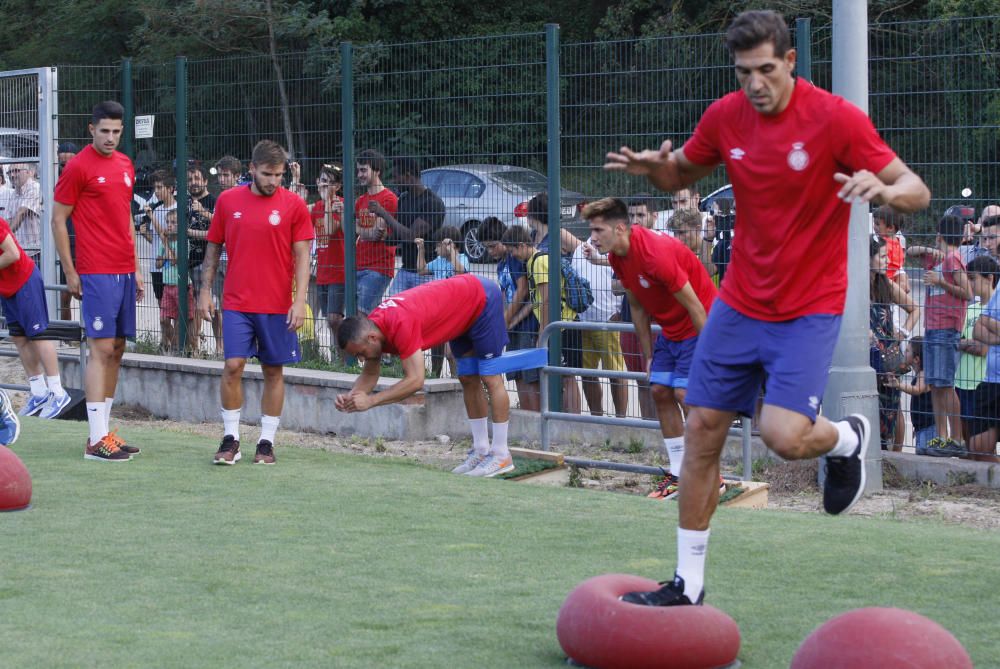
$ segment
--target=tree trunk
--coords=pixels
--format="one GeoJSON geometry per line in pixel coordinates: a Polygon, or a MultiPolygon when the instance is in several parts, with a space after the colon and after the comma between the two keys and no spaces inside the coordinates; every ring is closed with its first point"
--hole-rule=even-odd
{"type": "Polygon", "coordinates": [[[269,54],[275,74],[278,88],[287,152],[290,160],[295,160],[296,156],[289,107],[290,107],[281,66],[277,57],[277,48],[274,30],[274,18],[271,0],[266,0],[267,21],[269,48],[269,54]]]}

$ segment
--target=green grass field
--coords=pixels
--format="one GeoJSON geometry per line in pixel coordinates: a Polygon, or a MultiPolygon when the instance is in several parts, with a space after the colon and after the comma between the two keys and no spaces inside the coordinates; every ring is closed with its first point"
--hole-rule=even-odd
{"type": "MultiPolygon", "coordinates": [[[[673,573],[676,505],[635,496],[464,478],[399,460],[378,460],[281,446],[276,467],[209,465],[215,442],[177,432],[134,430],[126,435],[145,450],[130,464],[105,464],[82,460],[85,425],[28,419],[15,449],[34,476],[33,508],[0,516],[0,667],[565,667],[555,635],[555,617],[565,596],[579,581],[604,572],[629,572],[662,579],[673,573]]],[[[978,667],[995,666],[1000,653],[995,585],[1000,582],[1000,534],[929,523],[723,509],[715,518],[709,558],[708,602],[732,615],[742,630],[741,660],[746,669],[786,668],[798,644],[812,629],[836,614],[864,605],[899,606],[927,615],[949,628],[968,649],[978,667]]]]}

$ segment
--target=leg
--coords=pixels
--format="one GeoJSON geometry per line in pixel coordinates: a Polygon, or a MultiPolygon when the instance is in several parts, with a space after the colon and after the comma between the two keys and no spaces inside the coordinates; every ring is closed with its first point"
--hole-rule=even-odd
{"type": "Polygon", "coordinates": [[[34,344],[42,342],[34,342],[30,340],[25,336],[11,336],[18,351],[19,357],[23,367],[28,377],[32,377],[37,376],[42,373],[42,362],[38,349],[34,344]]]}
{"type": "Polygon", "coordinates": [[[654,400],[661,429],[662,437],[667,438],[681,437],[684,433],[684,422],[677,394],[683,394],[683,390],[654,383],[650,387],[653,400],[654,400]]]}
{"type": "Polygon", "coordinates": [[[577,414],[581,413],[581,398],[579,386],[575,376],[565,376],[563,379],[563,410],[568,413],[572,413],[577,414]]]}
{"type": "Polygon", "coordinates": [[[242,377],[246,362],[246,358],[226,358],[224,365],[220,387],[221,402],[223,410],[240,410],[243,404],[242,377]]]}
{"type": "Polygon", "coordinates": [[[969,445],[970,457],[975,460],[989,462],[1000,462],[1000,457],[997,457],[996,450],[997,443],[1000,438],[1000,428],[996,427],[991,427],[984,431],[975,435],[970,440],[969,445]]]}
{"type": "Polygon", "coordinates": [[[697,407],[692,407],[684,431],[686,445],[683,468],[685,474],[681,483],[679,501],[679,524],[682,529],[701,531],[708,530],[710,520],[718,504],[720,459],[729,428],[736,416],[736,412],[697,407]]]}
{"type": "Polygon", "coordinates": [[[626,379],[611,379],[610,382],[612,399],[615,410],[616,417],[623,417],[627,416],[628,408],[628,385],[626,379]]]}
{"type": "Polygon", "coordinates": [[[487,418],[489,405],[483,385],[482,378],[478,375],[464,375],[458,377],[463,389],[463,398],[467,413],[467,417],[471,420],[487,418]]]}
{"type": "Polygon", "coordinates": [[[591,415],[598,416],[603,416],[603,394],[600,381],[597,377],[591,377],[581,377],[583,392],[585,398],[591,415]]]}
{"type": "Polygon", "coordinates": [[[761,436],[767,446],[784,459],[794,460],[815,458],[826,454],[836,446],[839,434],[838,430],[831,421],[819,415],[813,423],[806,415],[788,409],[765,403],[761,416],[760,428],[761,436]]]}
{"type": "Polygon", "coordinates": [[[934,415],[936,433],[939,438],[944,439],[948,438],[948,429],[949,425],[948,408],[950,404],[949,391],[953,392],[953,388],[945,387],[931,386],[931,398],[934,415]]]}
{"type": "Polygon", "coordinates": [[[283,408],[284,393],[283,366],[262,364],[262,371],[264,378],[264,389],[261,402],[261,411],[263,415],[272,416],[280,416],[283,408]]]}

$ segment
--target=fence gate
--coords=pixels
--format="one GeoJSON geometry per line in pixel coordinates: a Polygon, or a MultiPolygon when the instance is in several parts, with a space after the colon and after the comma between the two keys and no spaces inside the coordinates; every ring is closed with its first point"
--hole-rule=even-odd
{"type": "MultiPolygon", "coordinates": [[[[50,223],[55,182],[57,178],[55,72],[54,67],[0,72],[0,175],[4,183],[0,186],[0,215],[12,225],[18,225],[15,237],[28,254],[35,257],[47,285],[57,284],[56,254],[50,223]]],[[[54,318],[58,300],[49,299],[49,318],[54,318]]]]}

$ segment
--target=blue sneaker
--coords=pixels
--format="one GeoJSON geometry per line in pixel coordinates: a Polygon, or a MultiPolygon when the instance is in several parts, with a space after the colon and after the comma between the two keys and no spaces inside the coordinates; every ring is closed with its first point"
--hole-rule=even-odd
{"type": "Polygon", "coordinates": [[[71,400],[69,393],[65,392],[59,398],[50,392],[48,399],[38,417],[44,419],[50,419],[54,418],[60,414],[62,410],[68,406],[71,400]]]}
{"type": "Polygon", "coordinates": [[[9,398],[4,390],[0,389],[0,445],[9,446],[16,442],[19,435],[20,427],[20,423],[17,415],[14,411],[9,398]]]}
{"type": "Polygon", "coordinates": [[[27,403],[22,408],[19,413],[20,416],[33,416],[42,410],[51,395],[51,393],[41,396],[37,396],[30,394],[27,403]]]}

